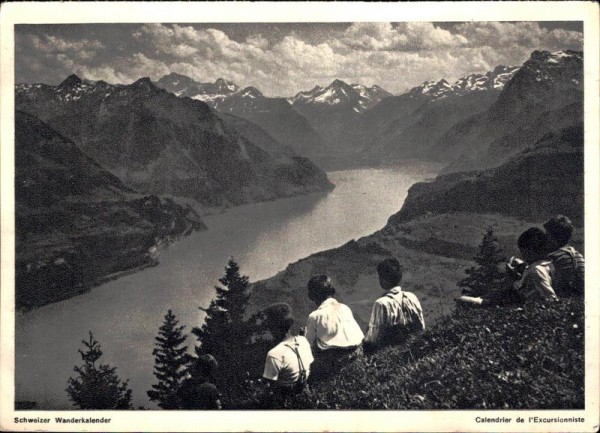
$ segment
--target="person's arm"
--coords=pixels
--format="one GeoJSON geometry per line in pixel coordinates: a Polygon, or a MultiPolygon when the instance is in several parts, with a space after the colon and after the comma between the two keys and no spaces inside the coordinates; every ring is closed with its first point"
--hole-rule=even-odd
{"type": "Polygon", "coordinates": [[[270,381],[277,381],[279,373],[281,369],[281,365],[279,361],[273,357],[267,354],[263,375],[263,379],[264,378],[270,381]]]}
{"type": "Polygon", "coordinates": [[[557,298],[556,294],[551,284],[551,279],[548,270],[545,266],[538,265],[534,267],[530,280],[536,292],[541,298],[546,299],[552,299],[556,300],[557,298]]]}
{"type": "Polygon", "coordinates": [[[376,345],[379,338],[380,330],[384,317],[384,309],[382,305],[377,302],[375,302],[373,306],[371,317],[369,323],[368,330],[363,342],[367,347],[376,345]]]}
{"type": "Polygon", "coordinates": [[[305,333],[304,335],[308,342],[311,347],[316,348],[317,333],[316,326],[316,318],[312,317],[309,315],[305,329],[305,333]]]}

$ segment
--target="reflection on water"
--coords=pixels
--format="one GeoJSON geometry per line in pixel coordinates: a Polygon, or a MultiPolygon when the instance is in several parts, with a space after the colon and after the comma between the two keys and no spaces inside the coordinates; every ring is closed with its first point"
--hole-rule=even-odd
{"type": "MultiPolygon", "coordinates": [[[[194,234],[176,243],[161,253],[160,265],[104,284],[83,295],[38,309],[17,318],[16,335],[16,400],[37,401],[39,409],[72,409],[65,390],[68,377],[74,375],[73,366],[82,363],[77,352],[89,329],[101,343],[104,354],[103,361],[117,367],[120,378],[129,378],[134,395],[134,406],[154,407],[147,399],[146,392],[154,381],[152,352],[155,335],[167,310],[171,308],[188,331],[203,319],[197,306],[207,306],[229,257],[233,256],[252,281],[268,277],[284,269],[287,265],[315,252],[339,246],[351,239],[369,234],[383,227],[389,216],[400,208],[409,187],[415,182],[431,176],[435,171],[435,166],[414,163],[393,169],[362,169],[332,172],[328,175],[337,188],[328,194],[317,194],[243,206],[204,218],[209,230],[194,234]]],[[[195,340],[190,336],[187,343],[192,346],[195,340]]]]}

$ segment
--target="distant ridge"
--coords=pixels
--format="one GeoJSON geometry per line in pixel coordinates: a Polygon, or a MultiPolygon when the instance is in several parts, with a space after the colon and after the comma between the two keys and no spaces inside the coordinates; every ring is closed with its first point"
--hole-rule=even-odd
{"type": "Polygon", "coordinates": [[[130,85],[111,85],[106,83],[82,80],[72,74],[57,87],[40,84],[16,86],[16,108],[37,116],[65,136],[79,144],[82,150],[122,180],[129,187],[148,193],[191,197],[205,206],[227,206],[291,196],[308,192],[328,190],[332,187],[325,174],[310,161],[271,140],[265,149],[241,135],[212,111],[204,102],[176,96],[154,85],[149,78],[141,78],[130,85]]]}

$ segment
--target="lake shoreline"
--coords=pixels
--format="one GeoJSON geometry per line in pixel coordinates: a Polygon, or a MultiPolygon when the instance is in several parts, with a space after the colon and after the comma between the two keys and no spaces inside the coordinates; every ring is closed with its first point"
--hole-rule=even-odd
{"type": "MultiPolygon", "coordinates": [[[[21,401],[37,401],[39,408],[70,409],[63,389],[74,365],[81,363],[76,350],[87,331],[91,330],[102,345],[104,362],[117,367],[121,377],[130,379],[136,406],[153,407],[144,396],[154,378],[152,372],[154,338],[166,310],[171,308],[187,331],[202,324],[203,315],[198,306],[206,307],[214,296],[214,289],[229,258],[233,257],[251,281],[263,280],[279,273],[290,264],[316,253],[340,246],[352,239],[363,237],[384,227],[389,216],[400,208],[408,189],[415,183],[436,174],[434,168],[409,165],[399,170],[377,168],[331,172],[331,179],[337,185],[333,191],[240,206],[202,218],[210,229],[194,233],[171,244],[161,252],[160,264],[119,277],[78,296],[33,310],[17,318],[16,337],[16,398],[21,401]]],[[[194,346],[194,338],[187,339],[188,348],[194,346]]]]}

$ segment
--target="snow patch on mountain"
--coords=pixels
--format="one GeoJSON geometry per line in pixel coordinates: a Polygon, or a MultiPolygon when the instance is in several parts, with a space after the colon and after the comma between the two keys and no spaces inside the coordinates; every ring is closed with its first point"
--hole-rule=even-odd
{"type": "Polygon", "coordinates": [[[286,99],[290,104],[294,105],[339,106],[348,105],[357,113],[362,112],[370,108],[376,104],[382,99],[392,95],[378,86],[374,86],[370,88],[360,84],[348,84],[341,80],[335,79],[328,87],[315,86],[311,91],[302,91],[298,93],[293,97],[286,99]]]}
{"type": "Polygon", "coordinates": [[[519,69],[518,67],[506,66],[501,65],[490,71],[485,74],[473,74],[460,78],[451,84],[444,79],[437,81],[426,81],[419,86],[413,88],[408,92],[411,97],[423,97],[432,101],[444,99],[453,96],[460,96],[472,92],[489,90],[492,89],[501,90],[504,86],[514,75],[519,69]]]}

